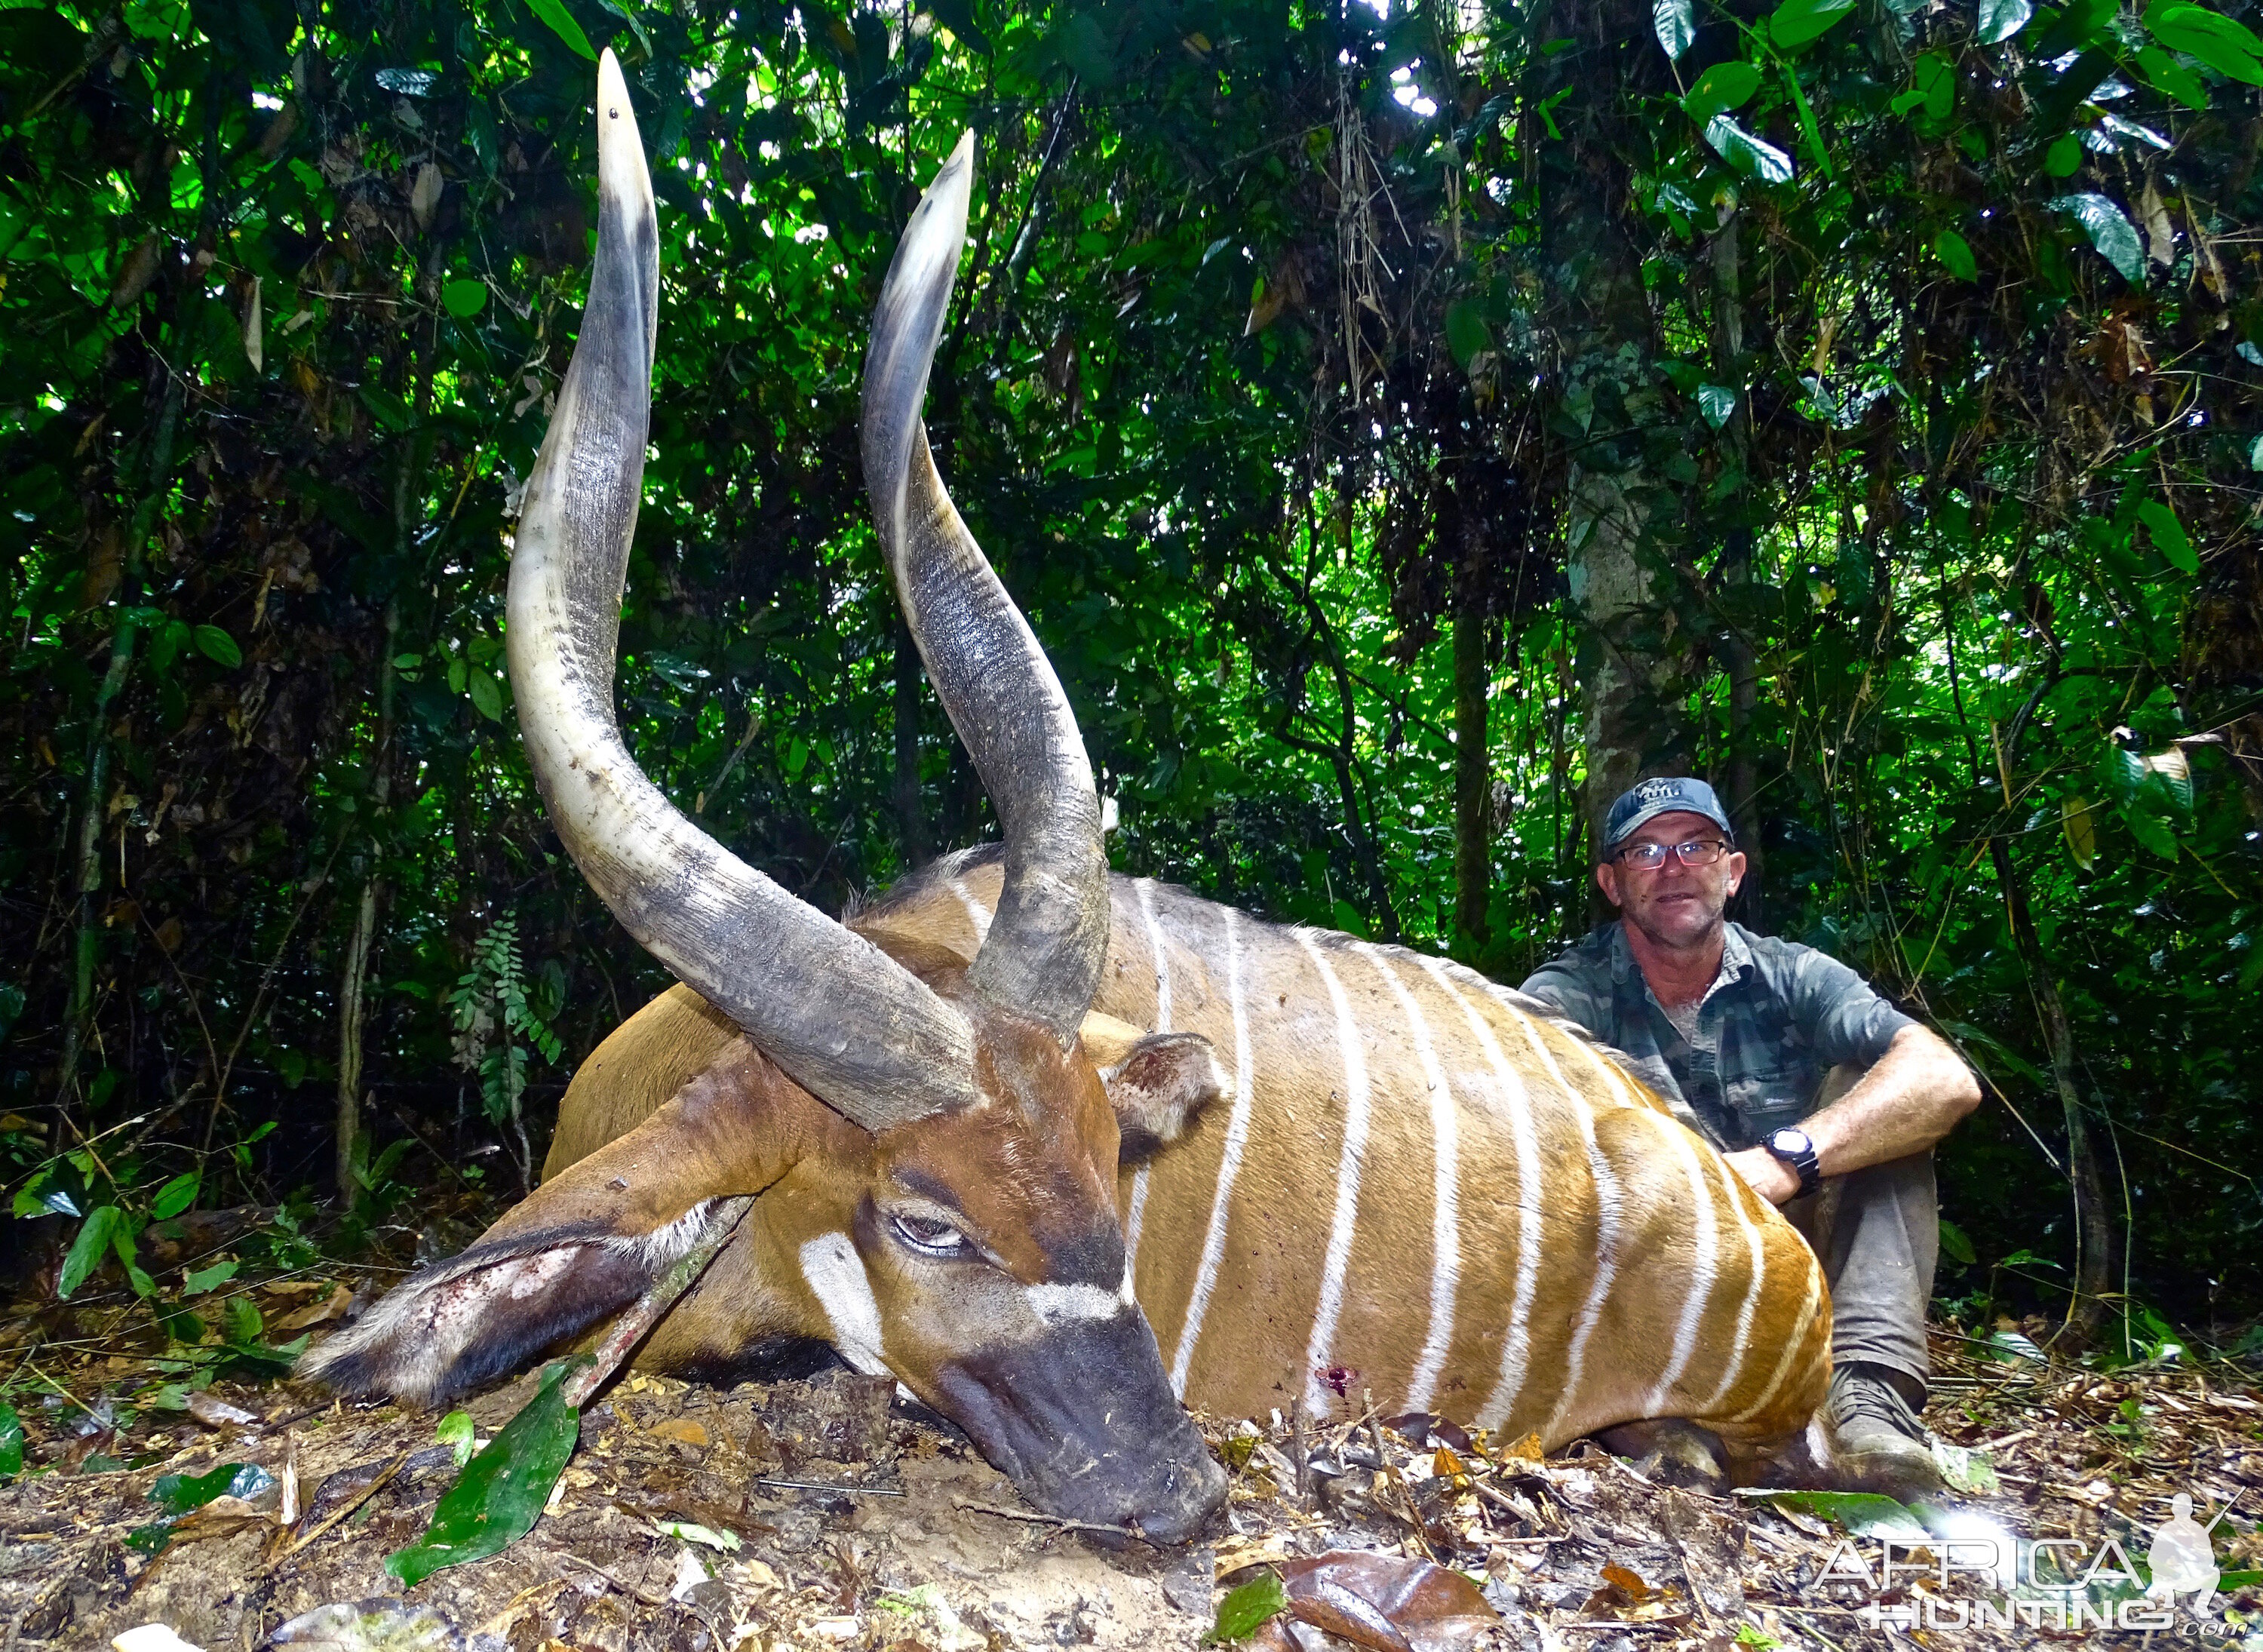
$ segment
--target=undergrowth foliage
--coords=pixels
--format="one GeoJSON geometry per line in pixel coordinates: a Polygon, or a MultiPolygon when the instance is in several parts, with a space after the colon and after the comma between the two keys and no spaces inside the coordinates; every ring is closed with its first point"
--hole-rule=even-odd
{"type": "MultiPolygon", "coordinates": [[[[886,258],[918,187],[967,125],[981,161],[961,297],[940,352],[928,418],[965,511],[1059,670],[1122,822],[1116,863],[1287,917],[1450,950],[1513,982],[1594,916],[1587,887],[1589,772],[1609,753],[1689,765],[1722,781],[1760,851],[1757,895],[1742,915],[1829,949],[1929,1018],[1974,1060],[1992,1093],[1943,1160],[1953,1246],[1943,1293],[1968,1321],[2069,1304],[2150,1308],[2204,1337],[2229,1337],[2260,1296],[2252,1002],[2263,982],[2263,75],[2245,0],[1288,7],[1268,0],[1111,0],[1034,8],[133,0],[0,11],[0,1148],[18,1215],[9,1243],[51,1288],[142,1290],[149,1225],[219,1208],[279,1210],[277,1245],[343,1193],[345,1242],[381,1233],[417,1162],[463,1177],[499,1148],[523,1180],[573,1064],[665,981],[589,895],[548,830],[518,750],[502,656],[507,534],[568,356],[589,256],[593,139],[585,47],[629,65],[663,231],[660,357],[645,501],[621,621],[620,715],[640,762],[706,829],[805,897],[833,908],[992,828],[980,786],[919,682],[867,525],[855,455],[859,344],[886,258]]],[[[2166,1343],[2133,1310],[2125,1352],[2166,1343]]]]}

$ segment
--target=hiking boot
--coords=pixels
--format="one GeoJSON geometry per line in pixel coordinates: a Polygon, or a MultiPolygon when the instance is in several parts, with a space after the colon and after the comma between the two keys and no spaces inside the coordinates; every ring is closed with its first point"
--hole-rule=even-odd
{"type": "Polygon", "coordinates": [[[1880,1493],[1906,1502],[1938,1500],[1946,1495],[1946,1488],[1914,1404],[1921,1403],[1924,1392],[1917,1379],[1880,1365],[1855,1362],[1836,1366],[1821,1417],[1831,1446],[1833,1475],[1840,1489],[1880,1493]],[[1906,1391],[1917,1389],[1914,1403],[1906,1391]]]}

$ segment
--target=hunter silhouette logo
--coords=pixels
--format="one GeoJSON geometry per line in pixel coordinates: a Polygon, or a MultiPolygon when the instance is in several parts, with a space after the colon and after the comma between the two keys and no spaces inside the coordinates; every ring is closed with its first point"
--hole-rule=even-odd
{"type": "Polygon", "coordinates": [[[2148,1554],[2152,1577],[2147,1597],[2165,1600],[2173,1608],[2178,1594],[2193,1592],[2192,1609],[2195,1615],[2206,1615],[2222,1574],[2212,1552],[2211,1533],[2229,1511],[2228,1506],[2203,1527],[2193,1518],[2191,1496],[2180,1492],[2172,1498],[2172,1516],[2154,1534],[2148,1554]]]}

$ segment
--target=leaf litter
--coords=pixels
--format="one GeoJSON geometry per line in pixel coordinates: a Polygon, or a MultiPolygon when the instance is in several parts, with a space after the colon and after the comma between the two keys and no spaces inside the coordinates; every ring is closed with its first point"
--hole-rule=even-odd
{"type": "MultiPolygon", "coordinates": [[[[1886,1648],[1912,1642],[1876,1620],[1876,1607],[1986,1596],[1989,1579],[1923,1576],[1931,1511],[1826,1493],[1735,1494],[1664,1485],[1587,1441],[1552,1457],[1424,1416],[1198,1420],[1233,1482],[1211,1540],[1166,1552],[1038,1515],[943,1419],[900,1398],[892,1382],[839,1370],[723,1389],[632,1373],[577,1413],[559,1407],[555,1366],[439,1412],[350,1403],[247,1370],[199,1389],[192,1410],[135,1406],[166,1373],[134,1350],[133,1309],[73,1303],[69,1337],[41,1338],[39,1304],[13,1322],[11,1410],[21,1421],[24,1471],[0,1489],[0,1627],[11,1652],[101,1646],[151,1624],[197,1648],[293,1647],[332,1652],[970,1652],[1002,1647],[1246,1645],[1267,1652],[1464,1652],[1464,1648],[1886,1648]],[[1881,1595],[1824,1575],[1843,1547],[1900,1533],[1905,1569],[1881,1595]],[[493,1551],[414,1579],[437,1540],[493,1551]],[[482,1458],[508,1497],[479,1497],[482,1458]]],[[[2208,1522],[2225,1576],[2214,1645],[2262,1645],[2263,1398],[2236,1368],[2176,1363],[2107,1371],[1940,1337],[1930,1423],[1963,1514],[2027,1540],[2115,1540],[2137,1561],[2180,1492],[2208,1522]]],[[[342,1276],[272,1293],[293,1307],[354,1299],[365,1282],[342,1276]]],[[[1964,1627],[1942,1644],[1989,1648],[2036,1645],[2035,1628],[1964,1627]]]]}

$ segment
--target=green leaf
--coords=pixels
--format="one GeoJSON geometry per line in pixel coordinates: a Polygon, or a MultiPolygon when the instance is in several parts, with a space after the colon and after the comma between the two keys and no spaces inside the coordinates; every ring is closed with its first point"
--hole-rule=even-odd
{"type": "Polygon", "coordinates": [[[1694,41],[1695,33],[1695,0],[1653,0],[1653,25],[1658,40],[1670,60],[1678,61],[1694,41]]]}
{"type": "Polygon", "coordinates": [[[571,49],[586,59],[596,61],[596,54],[582,28],[567,10],[561,0],[527,0],[531,9],[571,49]]]}
{"type": "Polygon", "coordinates": [[[2093,868],[2096,858],[2096,840],[2093,806],[2079,794],[2067,797],[2062,801],[2062,823],[2063,834],[2071,857],[2080,869],[2086,872],[2093,868]]]}
{"type": "Polygon", "coordinates": [[[1765,183],[1780,184],[1790,181],[1794,170],[1789,156],[1751,134],[1726,114],[1715,116],[1703,129],[1706,140],[1730,164],[1765,183]]]}
{"type": "Polygon", "coordinates": [[[1450,349],[1457,365],[1466,371],[1473,359],[1492,346],[1492,339],[1477,301],[1464,299],[1449,305],[1445,316],[1445,330],[1450,349]]]}
{"type": "Polygon", "coordinates": [[[1735,1494],[1834,1521],[1853,1536],[1909,1541],[1922,1540],[1929,1535],[1923,1525],[1907,1508],[1891,1497],[1876,1494],[1824,1491],[1782,1491],[1739,1488],[1735,1494]]]}
{"type": "Polygon", "coordinates": [[[1263,1625],[1286,1609],[1288,1603],[1285,1587],[1278,1575],[1269,1569],[1229,1592],[1220,1603],[1214,1625],[1202,1638],[1203,1645],[1248,1640],[1263,1625]]]}
{"type": "Polygon", "coordinates": [[[1960,1446],[1936,1438],[1932,1445],[1935,1463],[1950,1489],[1969,1496],[1995,1496],[2002,1488],[1990,1456],[1985,1452],[1960,1446]]]}
{"type": "Polygon", "coordinates": [[[2238,20],[2194,4],[2173,4],[2149,6],[2143,18],[2148,30],[2163,47],[2188,54],[2230,79],[2263,86],[2263,40],[2238,20]]]}
{"type": "Polygon", "coordinates": [[[1735,388],[1704,383],[1698,387],[1697,398],[1701,415],[1710,427],[1717,431],[1722,428],[1734,411],[1739,394],[1735,388]]]}
{"type": "Polygon", "coordinates": [[[1786,50],[1797,50],[1816,40],[1855,11],[1855,0],[1783,0],[1768,18],[1768,33],[1777,46],[1786,50]]]}
{"type": "Polygon", "coordinates": [[[2119,9],[2120,0],[2071,0],[2064,11],[2051,24],[2032,51],[2032,61],[2048,63],[2070,51],[2088,47],[2104,31],[2119,9]]]}
{"type": "Polygon", "coordinates": [[[2010,39],[2029,22],[2033,10],[2031,0],[1979,0],[1977,37],[1981,44],[1994,45],[2010,39]]]}
{"type": "Polygon", "coordinates": [[[25,1434],[18,1414],[6,1402],[0,1402],[0,1476],[12,1476],[22,1473],[25,1459],[25,1434]]]}
{"type": "Polygon", "coordinates": [[[201,624],[194,627],[192,634],[195,644],[199,650],[222,667],[232,670],[241,665],[242,658],[241,648],[228,631],[215,625],[201,624]]]}
{"type": "Polygon", "coordinates": [[[1956,74],[1953,63],[1941,54],[1928,53],[1920,56],[1912,63],[1912,88],[1895,97],[1891,105],[1894,113],[1904,115],[1921,107],[1927,120],[1937,124],[1947,120],[1955,107],[1956,74]]]}
{"type": "Polygon", "coordinates": [[[502,696],[501,685],[494,675],[484,669],[474,666],[467,669],[466,684],[471,699],[480,714],[492,721],[502,721],[502,696]]]}
{"type": "Polygon", "coordinates": [[[2178,859],[2178,847],[2174,831],[2166,822],[2155,815],[2133,809],[2124,809],[2122,818],[2133,835],[2143,846],[2162,859],[2173,862],[2178,859]]]}
{"type": "Polygon", "coordinates": [[[1977,1263],[1977,1254],[1969,1238],[1958,1226],[1946,1218],[1939,1218],[1938,1221],[1940,1250],[1959,1264],[1969,1266],[1977,1263]]]}
{"type": "Polygon", "coordinates": [[[2188,576],[2199,574],[2201,562],[2170,505],[2156,500],[2147,500],[2138,507],[2138,518],[2146,526],[2154,546],[2172,566],[2188,576]]]}
{"type": "Polygon", "coordinates": [[[2136,228],[2117,204],[2107,196],[2093,192],[2056,198],[2049,204],[2053,209],[2069,212],[2085,230],[2094,249],[2134,285],[2142,282],[2144,253],[2136,228]]]}
{"type": "Polygon", "coordinates": [[[229,1343],[246,1347],[256,1345],[264,1333],[264,1320],[257,1308],[247,1294],[229,1298],[223,1308],[223,1328],[229,1343]]]}
{"type": "Polygon", "coordinates": [[[440,1498],[423,1541],[387,1556],[386,1569],[410,1588],[438,1569],[496,1554],[534,1526],[578,1439],[579,1416],[560,1395],[560,1380],[577,1361],[555,1366],[532,1400],[467,1464],[454,1485],[440,1498]]]}
{"type": "Polygon", "coordinates": [[[226,1495],[248,1500],[257,1496],[277,1483],[268,1471],[257,1465],[227,1463],[198,1476],[173,1474],[158,1478],[148,1496],[172,1517],[183,1516],[226,1495]]]}
{"type": "Polygon", "coordinates": [[[1754,95],[1762,81],[1761,70],[1753,64],[1739,60],[1714,64],[1702,74],[1681,101],[1685,112],[1702,124],[1715,116],[1739,108],[1754,95]]]}
{"type": "Polygon", "coordinates": [[[200,1171],[192,1170],[173,1177],[161,1187],[152,1201],[150,1214],[153,1220],[164,1221],[182,1214],[194,1203],[200,1187],[200,1171]]]}
{"type": "Polygon", "coordinates": [[[122,1214],[116,1206],[106,1205],[97,1207],[86,1218],[64,1260],[57,1286],[57,1298],[67,1301],[100,1264],[110,1246],[122,1214]]]}
{"type": "Polygon", "coordinates": [[[2263,434],[2259,434],[2251,445],[2247,454],[2252,471],[2263,472],[2263,434]]]}
{"type": "Polygon", "coordinates": [[[451,315],[459,320],[468,319],[480,314],[487,303],[488,289],[485,281],[475,279],[449,280],[442,289],[443,303],[451,315]]]}
{"type": "Polygon", "coordinates": [[[2206,112],[2209,100],[2207,84],[2200,76],[2158,45],[2149,45],[2137,51],[2136,60],[2142,74],[2158,91],[2197,112],[2206,112]]]}
{"type": "Polygon", "coordinates": [[[2083,149],[2079,137],[2071,132],[2062,134],[2050,145],[2045,154],[2043,166],[2047,175],[2057,178],[2065,178],[2072,175],[2081,165],[2083,149]]]}
{"type": "Polygon", "coordinates": [[[1977,280],[1978,272],[1976,257],[1970,244],[1961,234],[1953,228],[1943,228],[1935,236],[1933,249],[1937,257],[1956,279],[1969,282],[1977,280]]]}
{"type": "Polygon", "coordinates": [[[436,1429],[436,1439],[451,1449],[456,1466],[459,1469],[470,1460],[476,1448],[474,1424],[468,1412],[459,1409],[451,1412],[442,1418],[436,1429]]]}
{"type": "Polygon", "coordinates": [[[233,1278],[241,1265],[238,1260],[231,1258],[214,1263],[207,1268],[189,1270],[184,1273],[181,1293],[184,1298],[207,1293],[233,1278]]]}

